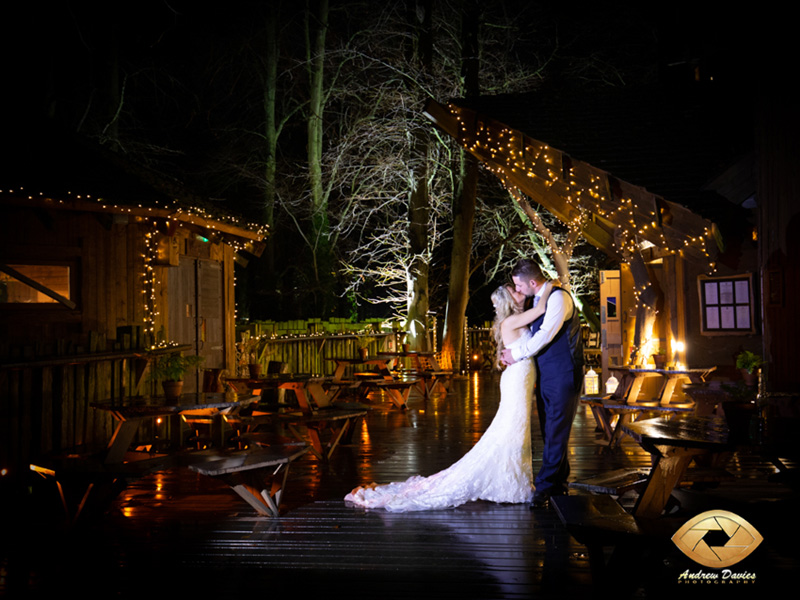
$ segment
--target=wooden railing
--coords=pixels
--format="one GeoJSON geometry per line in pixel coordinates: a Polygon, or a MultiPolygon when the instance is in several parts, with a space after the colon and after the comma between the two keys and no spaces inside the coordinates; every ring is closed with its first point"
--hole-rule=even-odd
{"type": "MultiPolygon", "coordinates": [[[[0,469],[25,469],[32,459],[52,452],[62,452],[76,448],[99,451],[108,443],[115,424],[105,411],[96,411],[89,405],[111,399],[123,402],[128,398],[158,394],[145,372],[150,353],[142,347],[141,337],[119,331],[116,343],[108,344],[104,336],[90,334],[88,346],[80,347],[23,348],[13,353],[4,348],[0,359],[0,469]]],[[[336,367],[333,358],[357,356],[360,347],[366,345],[371,356],[381,351],[395,351],[403,340],[402,332],[329,333],[320,331],[304,335],[277,335],[267,340],[268,348],[262,358],[262,369],[270,360],[285,363],[290,372],[331,375],[336,367]]],[[[468,338],[471,349],[483,348],[490,337],[486,329],[470,329],[468,338]]],[[[139,440],[153,440],[153,427],[145,423],[140,429],[139,440]]],[[[236,375],[247,374],[247,360],[239,359],[236,375]]]]}
{"type": "MultiPolygon", "coordinates": [[[[114,429],[113,419],[106,412],[92,410],[91,403],[113,400],[122,402],[131,397],[155,394],[154,384],[144,376],[149,357],[160,351],[174,351],[174,348],[152,351],[130,346],[132,342],[139,347],[138,336],[131,337],[120,331],[117,340],[109,345],[103,335],[90,333],[87,346],[56,345],[14,349],[4,348],[0,360],[0,469],[8,469],[20,474],[35,457],[77,449],[100,450],[106,445],[114,429]]],[[[153,437],[145,425],[141,436],[153,437]]]]}

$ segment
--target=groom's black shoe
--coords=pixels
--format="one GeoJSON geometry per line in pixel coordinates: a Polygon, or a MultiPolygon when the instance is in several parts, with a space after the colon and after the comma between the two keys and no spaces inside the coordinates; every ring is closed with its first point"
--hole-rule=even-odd
{"type": "Polygon", "coordinates": [[[550,498],[549,494],[543,494],[535,493],[530,506],[530,510],[535,510],[544,509],[548,507],[550,498]]]}
{"type": "Polygon", "coordinates": [[[556,489],[546,492],[535,492],[530,506],[530,510],[538,510],[548,508],[550,507],[550,497],[558,495],[565,495],[567,494],[566,490],[560,490],[556,489]]]}

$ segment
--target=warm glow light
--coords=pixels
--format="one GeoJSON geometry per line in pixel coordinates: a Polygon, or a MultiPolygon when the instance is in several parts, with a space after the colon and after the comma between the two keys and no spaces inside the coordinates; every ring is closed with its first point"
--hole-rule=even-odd
{"type": "Polygon", "coordinates": [[[596,372],[592,368],[585,374],[584,381],[584,393],[587,395],[597,395],[599,392],[599,377],[596,372]]]}
{"type": "Polygon", "coordinates": [[[55,471],[47,468],[32,464],[30,464],[30,470],[38,473],[43,476],[47,475],[51,476],[55,476],[55,471]]]}

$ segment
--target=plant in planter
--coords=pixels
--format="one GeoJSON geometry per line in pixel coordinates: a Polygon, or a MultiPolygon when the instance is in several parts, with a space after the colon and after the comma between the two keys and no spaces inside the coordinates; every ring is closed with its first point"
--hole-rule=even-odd
{"type": "Polygon", "coordinates": [[[270,345],[264,337],[257,337],[246,333],[240,344],[241,367],[246,364],[248,367],[250,377],[255,378],[260,377],[261,367],[265,359],[270,353],[270,345]]]}
{"type": "Polygon", "coordinates": [[[196,368],[200,366],[204,360],[203,356],[191,355],[184,356],[179,352],[154,354],[151,364],[150,378],[154,381],[157,380],[161,381],[164,391],[166,397],[172,399],[180,396],[183,385],[183,376],[188,370],[196,368]]]}
{"type": "Polygon", "coordinates": [[[653,361],[656,369],[664,369],[666,366],[667,357],[666,354],[666,349],[659,347],[652,355],[653,361]]]}
{"type": "Polygon", "coordinates": [[[376,338],[369,336],[358,336],[359,351],[359,355],[362,360],[366,360],[368,356],[368,347],[371,342],[375,341],[376,338]]]}
{"type": "Polygon", "coordinates": [[[746,384],[751,386],[756,384],[758,371],[763,363],[763,360],[761,356],[746,350],[738,354],[736,358],[736,367],[740,369],[746,384]]]}

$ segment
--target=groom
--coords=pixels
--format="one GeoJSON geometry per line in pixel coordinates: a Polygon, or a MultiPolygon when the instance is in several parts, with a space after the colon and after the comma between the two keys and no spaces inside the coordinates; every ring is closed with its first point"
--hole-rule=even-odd
{"type": "MultiPolygon", "coordinates": [[[[569,466],[567,456],[568,443],[573,420],[577,409],[583,372],[583,363],[579,316],[569,292],[555,285],[547,301],[545,314],[531,324],[532,337],[524,344],[511,350],[505,348],[502,352],[502,359],[507,365],[533,356],[537,370],[537,382],[535,393],[541,431],[544,443],[541,469],[535,479],[535,492],[531,508],[541,508],[547,506],[551,496],[565,494],[569,466]]],[[[512,279],[518,292],[533,300],[535,306],[547,281],[538,264],[534,261],[523,259],[518,262],[512,272],[512,279]]]]}

